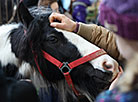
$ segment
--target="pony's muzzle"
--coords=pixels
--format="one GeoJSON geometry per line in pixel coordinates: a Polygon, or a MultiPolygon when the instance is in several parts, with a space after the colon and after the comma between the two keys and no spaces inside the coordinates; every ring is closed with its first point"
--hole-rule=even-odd
{"type": "Polygon", "coordinates": [[[119,68],[118,70],[119,66],[118,63],[115,61],[104,61],[102,64],[103,68],[105,69],[103,70],[110,71],[114,74],[113,75],[112,80],[119,72],[119,68]]]}

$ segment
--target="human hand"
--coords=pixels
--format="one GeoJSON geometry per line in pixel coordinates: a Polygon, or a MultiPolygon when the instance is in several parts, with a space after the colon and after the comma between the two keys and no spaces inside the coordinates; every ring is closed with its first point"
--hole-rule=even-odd
{"type": "Polygon", "coordinates": [[[77,23],[70,19],[66,16],[63,14],[55,13],[55,12],[51,14],[49,18],[49,20],[51,24],[49,24],[53,27],[54,27],[65,30],[72,32],[76,29],[77,25],[77,23]],[[54,20],[57,20],[61,22],[54,22],[54,20]]]}
{"type": "Polygon", "coordinates": [[[119,72],[116,77],[112,82],[109,88],[109,90],[110,90],[114,89],[120,77],[123,73],[123,71],[122,67],[119,67],[119,72]]]}

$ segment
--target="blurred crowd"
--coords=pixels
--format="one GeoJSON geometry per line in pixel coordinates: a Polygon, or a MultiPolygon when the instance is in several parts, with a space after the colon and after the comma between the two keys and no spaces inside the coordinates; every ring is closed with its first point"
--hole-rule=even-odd
{"type": "MultiPolygon", "coordinates": [[[[64,14],[73,20],[78,22],[89,23],[96,23],[98,24],[97,18],[98,16],[98,11],[100,0],[23,0],[24,4],[29,8],[33,6],[44,6],[49,7],[53,9],[53,11],[62,13],[63,14],[64,14]]],[[[13,21],[18,21],[18,19],[19,18],[15,17],[16,13],[15,14],[17,6],[20,1],[21,0],[0,0],[0,24],[9,23],[13,21]]]]}

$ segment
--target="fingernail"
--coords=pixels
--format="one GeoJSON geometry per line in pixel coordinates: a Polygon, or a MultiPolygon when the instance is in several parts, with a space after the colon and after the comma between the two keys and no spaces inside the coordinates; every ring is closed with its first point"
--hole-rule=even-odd
{"type": "Polygon", "coordinates": [[[53,23],[49,24],[54,27],[57,25],[53,23]]]}

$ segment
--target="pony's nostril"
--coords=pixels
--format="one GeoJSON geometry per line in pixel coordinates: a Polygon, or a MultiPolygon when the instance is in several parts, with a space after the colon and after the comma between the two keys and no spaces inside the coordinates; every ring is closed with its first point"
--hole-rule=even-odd
{"type": "Polygon", "coordinates": [[[112,65],[106,65],[105,63],[104,67],[108,69],[112,68],[112,65]]]}
{"type": "Polygon", "coordinates": [[[103,67],[106,71],[107,70],[111,71],[113,69],[113,65],[106,62],[103,63],[103,67]]]}

